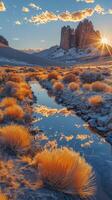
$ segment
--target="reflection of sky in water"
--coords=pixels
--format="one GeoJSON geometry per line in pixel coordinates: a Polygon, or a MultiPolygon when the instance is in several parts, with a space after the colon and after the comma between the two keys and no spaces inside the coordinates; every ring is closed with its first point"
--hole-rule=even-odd
{"type": "MultiPolygon", "coordinates": [[[[38,120],[33,122],[33,127],[41,129],[44,133],[38,136],[37,134],[37,136],[40,141],[42,145],[49,145],[49,142],[52,147],[57,146],[59,147],[64,146],[72,148],[77,151],[78,151],[87,158],[88,162],[90,162],[100,177],[102,181],[101,182],[98,186],[98,190],[101,190],[101,193],[105,191],[107,195],[103,194],[104,199],[103,197],[102,199],[102,194],[98,193],[97,196],[96,200],[111,200],[112,198],[111,190],[112,186],[111,184],[112,182],[112,150],[110,145],[106,143],[105,142],[103,138],[89,130],[83,120],[74,114],[74,115],[63,116],[65,115],[61,113],[55,113],[46,117],[43,113],[39,113],[35,112],[34,115],[38,120]],[[108,180],[108,185],[107,182],[107,178],[108,180]],[[108,197],[109,194],[109,199],[108,197]]],[[[57,110],[63,109],[63,106],[57,104],[54,100],[54,98],[49,97],[46,90],[42,88],[41,87],[38,83],[34,83],[33,85],[32,83],[32,89],[35,94],[37,97],[37,104],[35,104],[35,108],[39,105],[45,106],[49,109],[59,109],[57,110]]]]}
{"type": "Polygon", "coordinates": [[[110,146],[111,145],[105,145],[104,139],[96,134],[94,134],[88,129],[87,128],[85,122],[80,118],[74,114],[75,115],[72,115],[64,116],[64,114],[56,113],[57,111],[56,110],[60,111],[63,107],[55,102],[53,98],[49,97],[46,90],[42,88],[39,84],[35,83],[31,86],[34,92],[37,97],[37,104],[35,104],[36,109],[37,107],[38,109],[38,104],[40,109],[42,107],[39,111],[39,113],[42,109],[42,114],[35,112],[34,116],[36,117],[37,121],[38,122],[35,121],[33,125],[35,128],[37,127],[43,131],[50,141],[51,140],[56,140],[58,144],[58,146],[66,146],[71,147],[76,150],[82,152],[80,153],[88,154],[97,155],[97,152],[100,150],[101,155],[103,155],[109,150],[111,157],[110,146]],[[67,136],[71,136],[72,134],[73,138],[72,139],[68,141],[66,137],[62,137],[63,135],[67,136]],[[90,136],[82,140],[80,135],[90,136]],[[43,106],[44,106],[44,109],[43,110],[43,106]],[[51,111],[51,116],[50,114],[51,111]]]}

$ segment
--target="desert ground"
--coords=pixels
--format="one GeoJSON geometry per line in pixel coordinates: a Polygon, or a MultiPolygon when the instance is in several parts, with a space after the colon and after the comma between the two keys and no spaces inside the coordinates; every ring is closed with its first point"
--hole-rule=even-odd
{"type": "Polygon", "coordinates": [[[1,66],[0,69],[0,187],[1,191],[0,196],[0,200],[37,200],[56,200],[60,199],[75,200],[85,199],[108,200],[112,199],[112,149],[112,64],[112,60],[103,62],[93,63],[68,67],[44,67],[36,66],[32,67],[26,66],[1,66]]]}

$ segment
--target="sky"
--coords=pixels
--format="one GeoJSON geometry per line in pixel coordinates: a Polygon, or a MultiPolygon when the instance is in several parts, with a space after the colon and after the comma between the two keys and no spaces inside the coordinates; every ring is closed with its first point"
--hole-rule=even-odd
{"type": "Polygon", "coordinates": [[[65,25],[69,25],[75,29],[78,23],[86,18],[92,21],[96,30],[100,30],[102,35],[103,36],[107,37],[112,45],[112,0],[2,0],[0,3],[0,34],[7,38],[9,42],[10,46],[19,49],[30,49],[28,48],[37,49],[39,48],[42,49],[48,48],[55,45],[59,45],[60,39],[61,27],[65,25]]]}

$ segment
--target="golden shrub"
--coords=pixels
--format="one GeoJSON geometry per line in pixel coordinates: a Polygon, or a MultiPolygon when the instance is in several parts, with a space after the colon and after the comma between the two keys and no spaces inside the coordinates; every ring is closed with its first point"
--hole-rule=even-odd
{"type": "Polygon", "coordinates": [[[0,200],[8,200],[8,199],[6,195],[2,193],[0,193],[0,200]]]}
{"type": "Polygon", "coordinates": [[[19,152],[17,151],[21,150],[19,151],[26,150],[30,147],[31,143],[31,136],[29,132],[24,126],[18,125],[8,125],[6,126],[5,126],[1,128],[0,129],[0,143],[4,146],[8,147],[14,151],[19,152]]]}
{"type": "Polygon", "coordinates": [[[96,105],[94,106],[101,105],[103,103],[103,99],[100,95],[96,95],[94,96],[90,96],[92,97],[88,98],[88,102],[92,105],[96,105]]]}
{"type": "Polygon", "coordinates": [[[0,106],[5,107],[12,106],[17,103],[17,100],[14,98],[9,97],[5,97],[2,101],[0,105],[0,106]]]}
{"type": "Polygon", "coordinates": [[[10,76],[8,77],[9,81],[11,81],[19,83],[23,81],[23,78],[18,74],[10,73],[10,76]]]}
{"type": "Polygon", "coordinates": [[[91,90],[92,88],[92,84],[86,83],[84,85],[83,83],[83,88],[86,90],[91,90]]]}
{"type": "Polygon", "coordinates": [[[92,168],[85,160],[85,159],[80,156],[80,154],[66,148],[62,148],[64,149],[54,149],[50,151],[49,150],[45,150],[42,152],[37,154],[35,158],[33,163],[35,167],[38,167],[40,175],[42,179],[44,184],[50,187],[59,191],[73,195],[80,195],[80,197],[84,197],[85,198],[93,196],[95,192],[94,175],[92,168]]]}
{"type": "Polygon", "coordinates": [[[80,87],[81,86],[77,83],[72,82],[70,83],[69,83],[68,87],[71,91],[75,91],[79,89],[80,87]]]}
{"type": "Polygon", "coordinates": [[[12,119],[18,119],[16,120],[20,119],[23,119],[25,114],[22,108],[18,105],[15,105],[7,107],[4,111],[4,115],[12,119]]]}
{"type": "Polygon", "coordinates": [[[77,76],[76,75],[71,73],[66,73],[68,74],[65,74],[64,78],[63,76],[63,81],[66,83],[74,82],[78,80],[77,76]]]}
{"type": "Polygon", "coordinates": [[[4,118],[4,114],[2,110],[0,110],[0,122],[2,122],[4,118]]]}
{"type": "Polygon", "coordinates": [[[49,80],[56,79],[57,80],[58,79],[58,75],[56,71],[53,71],[48,74],[48,78],[49,80]]]}
{"type": "Polygon", "coordinates": [[[59,82],[55,82],[53,86],[53,88],[57,91],[62,91],[64,88],[64,84],[58,81],[59,82]]]}
{"type": "Polygon", "coordinates": [[[98,92],[108,92],[109,88],[110,87],[106,84],[102,82],[98,81],[97,81],[93,83],[92,84],[92,90],[98,92]]]}

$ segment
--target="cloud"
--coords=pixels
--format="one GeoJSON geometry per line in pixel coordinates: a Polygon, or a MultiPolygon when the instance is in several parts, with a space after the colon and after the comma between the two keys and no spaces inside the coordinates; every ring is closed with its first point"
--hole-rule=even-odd
{"type": "Polygon", "coordinates": [[[21,23],[18,19],[15,23],[17,25],[21,25],[21,23]]]}
{"type": "Polygon", "coordinates": [[[29,12],[29,8],[25,7],[23,7],[22,10],[24,13],[28,13],[29,12]]]}
{"type": "Polygon", "coordinates": [[[108,12],[110,14],[112,14],[112,9],[109,9],[108,12]]]}
{"type": "Polygon", "coordinates": [[[43,43],[46,41],[43,39],[40,41],[43,43]]]}
{"type": "Polygon", "coordinates": [[[86,9],[81,11],[75,12],[73,12],[71,13],[67,11],[59,14],[57,15],[52,12],[47,11],[43,12],[39,15],[38,15],[31,17],[32,18],[28,21],[31,23],[38,24],[43,24],[47,23],[51,21],[57,21],[59,20],[64,21],[68,21],[75,22],[80,21],[88,17],[93,15],[94,11],[94,9],[86,9]]]}
{"type": "Polygon", "coordinates": [[[94,10],[99,14],[104,14],[104,8],[98,4],[98,6],[97,4],[94,10]]]}
{"type": "Polygon", "coordinates": [[[68,21],[75,22],[80,21],[88,17],[93,15],[94,11],[94,9],[86,9],[81,11],[75,12],[73,12],[71,13],[67,11],[63,13],[62,12],[59,16],[58,14],[58,18],[62,21],[68,21]]]}
{"type": "Polygon", "coordinates": [[[39,24],[44,24],[51,21],[57,21],[58,18],[57,15],[56,15],[52,12],[47,11],[43,12],[39,15],[33,16],[29,21],[30,23],[39,24]]]}
{"type": "Polygon", "coordinates": [[[30,3],[29,6],[29,7],[33,8],[37,10],[42,10],[42,8],[41,8],[35,4],[34,3],[30,3]]]}
{"type": "Polygon", "coordinates": [[[92,0],[85,0],[86,3],[94,3],[96,1],[92,0]]]}
{"type": "Polygon", "coordinates": [[[0,12],[4,12],[6,9],[5,5],[4,4],[1,0],[0,3],[0,12]]]}
{"type": "Polygon", "coordinates": [[[96,1],[94,0],[76,0],[77,2],[81,2],[90,3],[94,3],[96,1]]]}
{"type": "Polygon", "coordinates": [[[19,41],[21,39],[17,38],[13,38],[14,41],[19,41]]]}

